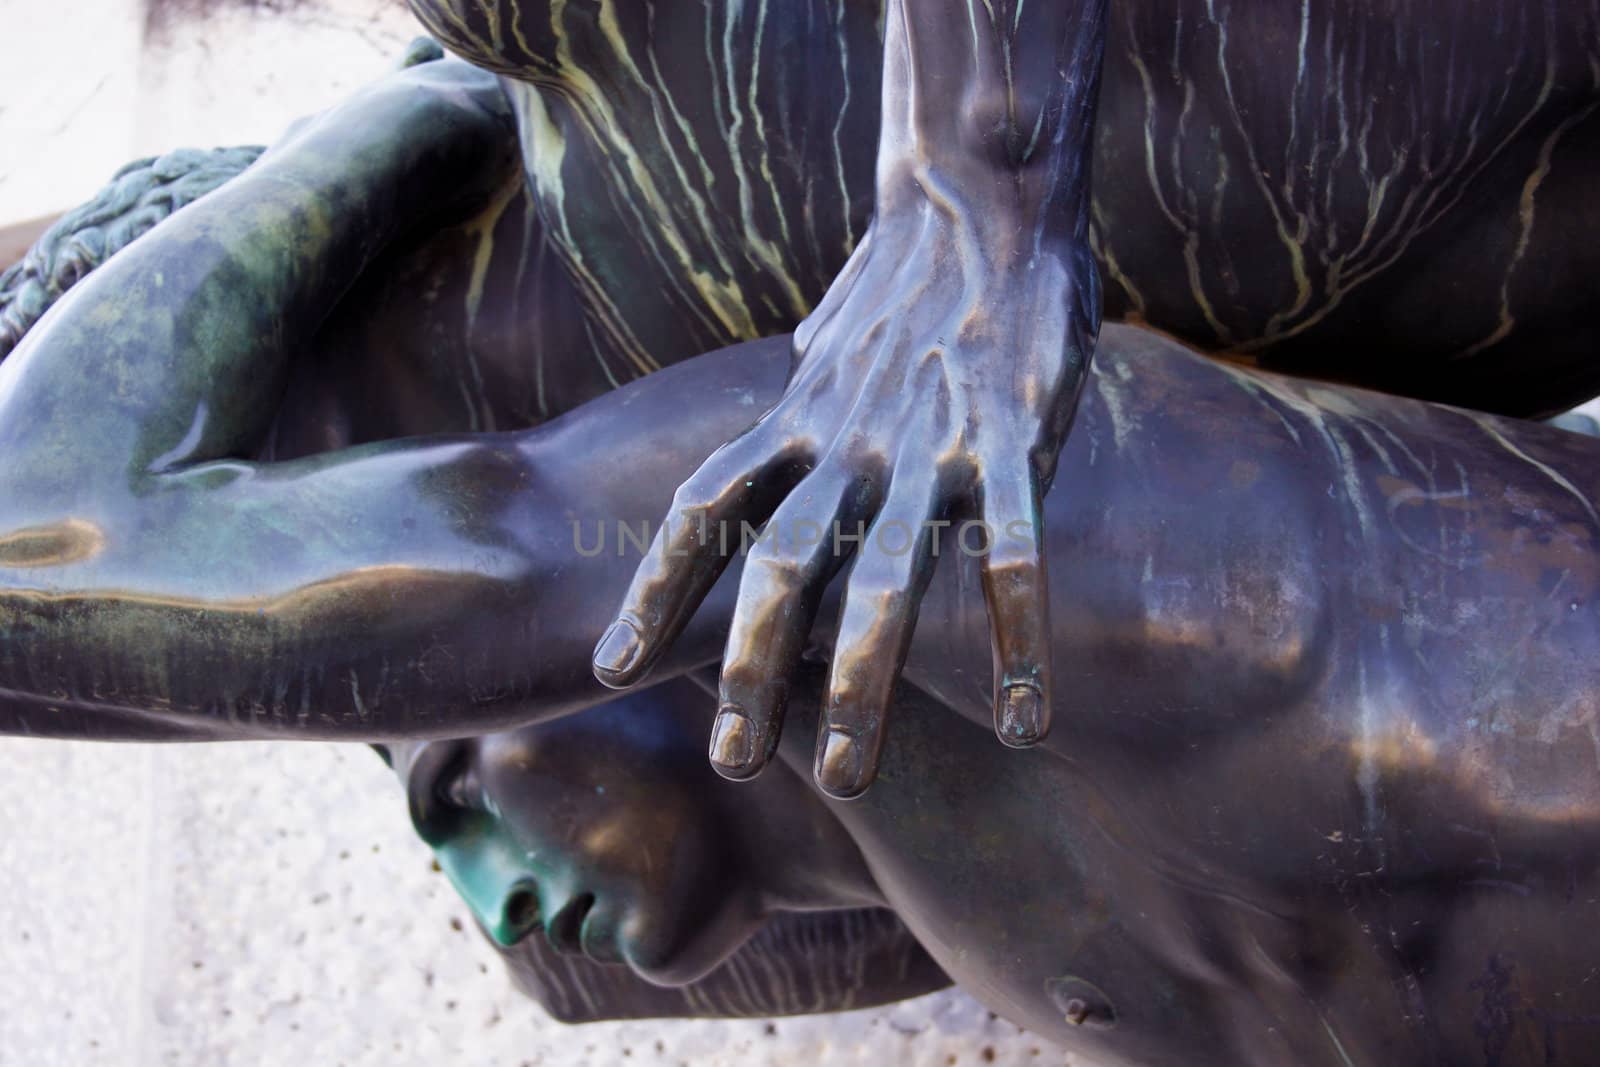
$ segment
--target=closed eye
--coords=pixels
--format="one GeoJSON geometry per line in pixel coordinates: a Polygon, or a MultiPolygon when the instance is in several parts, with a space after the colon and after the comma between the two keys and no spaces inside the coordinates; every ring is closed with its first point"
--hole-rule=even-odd
{"type": "Polygon", "coordinates": [[[439,801],[445,807],[460,810],[486,812],[482,787],[475,768],[463,761],[441,777],[437,788],[439,801]]]}
{"type": "Polygon", "coordinates": [[[407,773],[408,805],[414,828],[426,842],[433,844],[456,832],[458,816],[476,806],[476,776],[472,771],[472,746],[460,741],[423,743],[413,753],[407,773]]]}

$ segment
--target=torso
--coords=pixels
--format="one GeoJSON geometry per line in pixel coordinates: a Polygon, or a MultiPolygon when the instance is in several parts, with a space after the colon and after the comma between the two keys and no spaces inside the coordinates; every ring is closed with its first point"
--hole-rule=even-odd
{"type": "Polygon", "coordinates": [[[1081,473],[1076,493],[1051,495],[1049,519],[1056,725],[1047,754],[1004,751],[991,737],[987,644],[973,561],[943,560],[929,591],[906,677],[934,699],[929,707],[898,710],[881,792],[837,809],[867,844],[879,882],[954,978],[1015,1019],[1109,1064],[1586,1064],[1600,1032],[1592,939],[1572,937],[1600,917],[1600,785],[1595,698],[1600,682],[1599,442],[1548,428],[1254,375],[1179,354],[1162,341],[1111,327],[1062,461],[1081,473]],[[1064,1024],[1061,990],[1104,994],[1116,1011],[1115,1029],[1064,1024]]]}
{"type": "MultiPolygon", "coordinates": [[[[1095,162],[1095,240],[1110,314],[1146,321],[1195,345],[1288,371],[1524,416],[1556,410],[1600,392],[1591,281],[1600,265],[1599,223],[1586,190],[1600,163],[1600,14],[1590,4],[1470,5],[1463,0],[1389,0],[1360,7],[1219,0],[1113,2],[1095,162]]],[[[553,248],[575,281],[607,372],[622,379],[709,348],[790,329],[819,297],[869,219],[880,69],[878,3],[814,0],[781,5],[572,3],[412,0],[426,21],[473,60],[527,80],[508,84],[521,114],[530,183],[553,248]]]]}

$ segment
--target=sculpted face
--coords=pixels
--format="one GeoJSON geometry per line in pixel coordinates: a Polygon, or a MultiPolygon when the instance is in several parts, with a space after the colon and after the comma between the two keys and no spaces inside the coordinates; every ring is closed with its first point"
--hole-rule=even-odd
{"type": "MultiPolygon", "coordinates": [[[[759,932],[757,955],[816,950],[776,928],[798,919],[838,943],[834,963],[863,955],[900,961],[882,969],[889,987],[847,989],[841,1003],[809,1003],[795,1010],[832,1010],[915,995],[946,983],[910,937],[886,912],[864,921],[859,914],[882,903],[854,844],[823,803],[797,775],[773,773],[743,786],[725,782],[706,766],[703,745],[709,699],[696,687],[682,683],[662,687],[557,721],[479,738],[396,748],[391,755],[406,784],[414,823],[488,935],[510,953],[548,948],[603,964],[621,963],[650,983],[671,987],[701,981],[759,932]],[[835,910],[829,924],[791,913],[835,910]]],[[[796,960],[801,973],[820,962],[796,960]]]]}

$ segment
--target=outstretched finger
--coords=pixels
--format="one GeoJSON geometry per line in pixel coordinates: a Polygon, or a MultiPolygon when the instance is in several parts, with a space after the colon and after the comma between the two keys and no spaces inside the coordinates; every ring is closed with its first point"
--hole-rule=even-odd
{"type": "Polygon", "coordinates": [[[599,682],[616,689],[636,683],[681,631],[727,565],[730,554],[725,550],[731,526],[764,521],[795,476],[793,458],[770,446],[760,424],[712,454],[676,492],[669,515],[656,532],[633,577],[618,614],[596,646],[591,666],[599,682]]]}
{"type": "Polygon", "coordinates": [[[919,608],[935,564],[929,518],[937,514],[938,501],[933,477],[897,477],[875,522],[860,547],[858,559],[847,581],[823,718],[819,728],[814,771],[817,786],[830,795],[844,800],[862,794],[875,778],[886,732],[888,707],[907,656],[919,608]]]}
{"type": "Polygon", "coordinates": [[[995,729],[1001,741],[1013,747],[1027,747],[1043,739],[1049,730],[1051,709],[1049,679],[1050,654],[1047,573],[1043,548],[1042,491],[1027,462],[985,478],[981,488],[980,530],[958,532],[964,551],[978,551],[980,534],[985,542],[981,549],[980,570],[989,617],[993,652],[995,729]]]}
{"type": "Polygon", "coordinates": [[[790,688],[826,585],[845,561],[874,503],[872,481],[827,464],[805,478],[777,510],[746,560],[723,663],[719,711],[713,730],[710,756],[714,767],[725,777],[740,780],[754,776],[770,761],[777,744],[790,688]]]}

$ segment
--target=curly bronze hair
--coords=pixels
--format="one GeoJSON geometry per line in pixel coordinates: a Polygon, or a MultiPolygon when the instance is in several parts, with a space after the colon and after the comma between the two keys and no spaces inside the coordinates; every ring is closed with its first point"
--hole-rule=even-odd
{"type": "Polygon", "coordinates": [[[241,146],[207,150],[183,149],[125,164],[90,202],[70,212],[50,227],[19,261],[0,275],[0,359],[4,359],[42,315],[68,290],[101,263],[173,213],[240,174],[262,154],[263,146],[241,146]]]}

